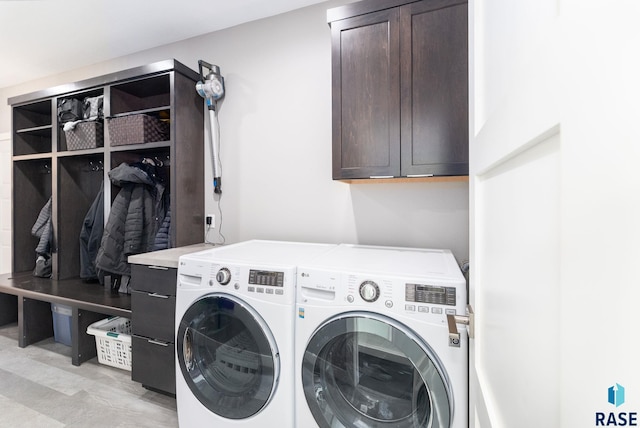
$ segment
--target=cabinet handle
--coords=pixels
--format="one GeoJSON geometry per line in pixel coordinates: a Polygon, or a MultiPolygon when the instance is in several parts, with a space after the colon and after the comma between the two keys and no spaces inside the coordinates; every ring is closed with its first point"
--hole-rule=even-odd
{"type": "Polygon", "coordinates": [[[391,175],[389,176],[382,175],[378,176],[373,175],[368,178],[373,179],[386,179],[393,178],[395,177],[391,175]]]}
{"type": "Polygon", "coordinates": [[[148,293],[149,298],[150,297],[154,297],[158,298],[167,299],[169,298],[169,296],[161,294],[155,293],[148,293]]]}
{"type": "Polygon", "coordinates": [[[406,176],[408,177],[406,178],[417,178],[428,177],[432,177],[435,175],[431,174],[411,174],[406,176]]]}
{"type": "Polygon", "coordinates": [[[168,347],[169,345],[169,343],[156,340],[150,339],[149,338],[148,343],[165,347],[168,347]]]}
{"type": "Polygon", "coordinates": [[[150,269],[163,270],[167,270],[170,268],[163,266],[149,265],[148,268],[150,269]]]}

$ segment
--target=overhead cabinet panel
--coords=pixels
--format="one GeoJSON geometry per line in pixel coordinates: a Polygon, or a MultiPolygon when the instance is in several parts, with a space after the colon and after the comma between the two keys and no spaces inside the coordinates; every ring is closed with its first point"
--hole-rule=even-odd
{"type": "Polygon", "coordinates": [[[402,78],[402,176],[426,174],[441,175],[468,175],[468,79],[467,4],[459,4],[433,10],[430,2],[416,2],[401,8],[401,27],[411,29],[402,33],[401,50],[402,78]]]}
{"type": "Polygon", "coordinates": [[[334,163],[333,178],[351,178],[387,175],[398,175],[400,128],[399,104],[400,100],[399,69],[399,16],[397,10],[388,10],[342,21],[332,26],[334,45],[333,65],[334,163]]]}
{"type": "Polygon", "coordinates": [[[468,92],[467,3],[459,0],[426,0],[416,1],[384,0],[367,0],[328,10],[332,36],[333,179],[348,179],[386,177],[443,176],[468,175],[468,92]]]}

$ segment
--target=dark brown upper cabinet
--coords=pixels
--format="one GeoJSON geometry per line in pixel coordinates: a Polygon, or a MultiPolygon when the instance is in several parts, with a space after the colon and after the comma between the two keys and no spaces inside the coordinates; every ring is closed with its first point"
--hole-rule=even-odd
{"type": "Polygon", "coordinates": [[[404,0],[365,0],[329,10],[327,16],[331,27],[332,41],[333,178],[343,180],[384,177],[468,176],[468,28],[467,2],[452,0],[425,0],[412,2],[404,0]]]}

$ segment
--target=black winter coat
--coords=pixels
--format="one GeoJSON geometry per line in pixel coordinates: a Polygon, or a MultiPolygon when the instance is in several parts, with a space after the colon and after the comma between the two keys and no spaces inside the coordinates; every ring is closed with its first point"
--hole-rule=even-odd
{"type": "Polygon", "coordinates": [[[121,188],[113,202],[105,228],[96,260],[96,267],[102,274],[109,273],[130,276],[130,265],[127,260],[128,256],[145,252],[152,250],[154,239],[160,223],[164,217],[163,197],[164,185],[155,181],[144,171],[136,167],[123,163],[109,172],[109,176],[112,183],[121,188]]]}

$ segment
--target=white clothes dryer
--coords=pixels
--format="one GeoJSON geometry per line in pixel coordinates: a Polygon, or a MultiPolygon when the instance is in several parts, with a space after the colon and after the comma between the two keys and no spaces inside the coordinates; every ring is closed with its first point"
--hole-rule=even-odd
{"type": "Polygon", "coordinates": [[[293,350],[296,270],[298,263],[328,250],[331,245],[254,240],[207,250],[182,256],[179,260],[176,303],[176,397],[179,426],[186,428],[203,426],[253,428],[271,426],[276,420],[280,428],[294,428],[294,397],[293,350]]]}
{"type": "Polygon", "coordinates": [[[341,245],[311,261],[298,266],[296,336],[296,426],[300,428],[320,427],[327,428],[466,428],[468,424],[468,340],[465,329],[460,329],[460,341],[450,346],[447,314],[465,314],[467,300],[466,281],[450,250],[440,250],[348,245],[341,245]]]}

